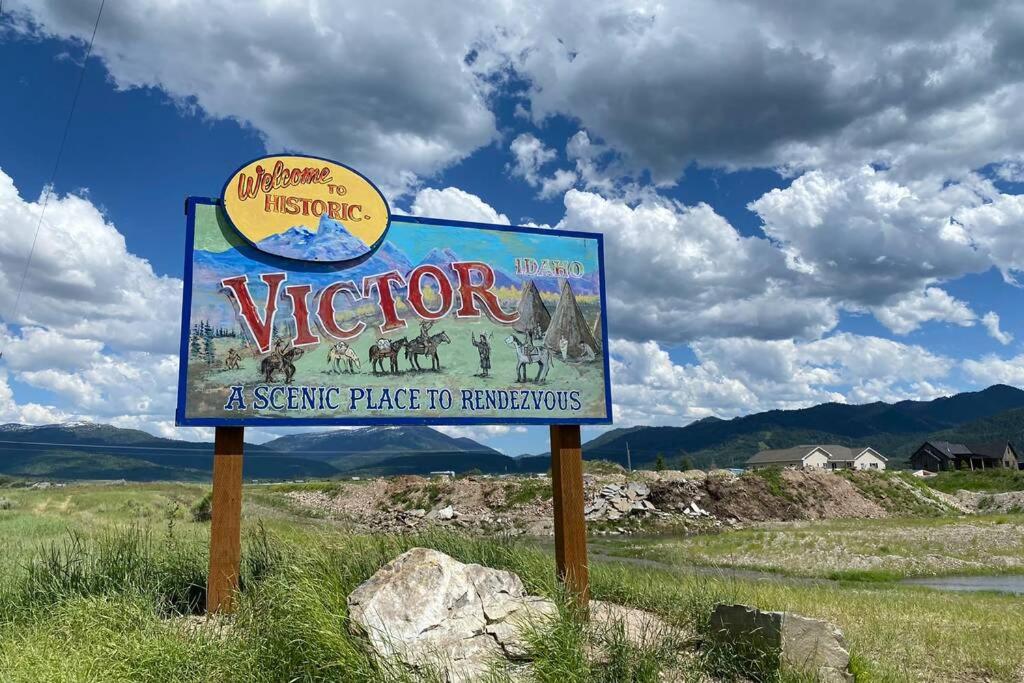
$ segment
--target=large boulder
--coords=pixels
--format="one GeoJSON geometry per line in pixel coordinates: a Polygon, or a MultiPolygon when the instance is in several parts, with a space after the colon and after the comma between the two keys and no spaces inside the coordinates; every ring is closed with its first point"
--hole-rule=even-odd
{"type": "Polygon", "coordinates": [[[434,549],[414,548],[399,556],[354,590],[348,598],[349,614],[353,625],[366,635],[375,653],[383,658],[396,659],[416,668],[432,668],[442,672],[450,682],[478,680],[493,662],[502,658],[519,659],[528,655],[522,629],[529,624],[539,624],[557,613],[553,603],[545,599],[527,595],[521,579],[513,573],[460,562],[434,549]]]}
{"type": "Polygon", "coordinates": [[[758,653],[777,658],[782,668],[811,674],[824,683],[852,683],[854,677],[848,672],[850,657],[842,632],[830,623],[786,612],[764,611],[744,605],[732,605],[718,604],[711,615],[711,637],[718,645],[745,653],[758,653]]]}

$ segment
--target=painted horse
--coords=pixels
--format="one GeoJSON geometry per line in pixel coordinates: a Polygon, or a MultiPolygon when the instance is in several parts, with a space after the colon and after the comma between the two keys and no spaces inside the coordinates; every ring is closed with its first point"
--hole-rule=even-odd
{"type": "Polygon", "coordinates": [[[398,374],[398,355],[400,350],[408,345],[407,337],[403,337],[395,340],[380,340],[372,346],[369,351],[369,359],[371,363],[371,369],[374,374],[378,374],[378,367],[381,374],[385,373],[384,364],[384,360],[388,359],[390,363],[390,372],[393,374],[398,374]],[[380,341],[387,342],[386,344],[379,343],[380,341]]]}
{"type": "Polygon", "coordinates": [[[344,342],[338,342],[332,346],[327,355],[328,371],[337,374],[342,374],[342,361],[347,362],[348,370],[349,373],[354,373],[356,368],[361,367],[360,362],[356,353],[349,345],[344,342]]]}
{"type": "Polygon", "coordinates": [[[527,368],[529,364],[535,363],[539,364],[537,375],[534,381],[539,383],[545,381],[550,367],[551,353],[545,346],[532,346],[528,347],[514,335],[510,335],[504,339],[505,344],[513,348],[517,356],[517,382],[527,382],[527,368]]]}
{"type": "Polygon", "coordinates": [[[287,350],[275,351],[263,359],[260,365],[260,372],[263,374],[265,383],[273,383],[275,374],[280,371],[284,373],[284,382],[289,385],[292,381],[296,371],[296,367],[293,362],[301,357],[304,352],[302,348],[288,348],[287,350]]]}
{"type": "Polygon", "coordinates": [[[406,357],[413,369],[418,370],[422,370],[418,360],[418,356],[430,356],[432,365],[431,369],[437,371],[441,370],[441,365],[437,351],[440,344],[444,343],[451,344],[451,340],[444,331],[425,338],[419,337],[409,342],[406,347],[406,357]]]}

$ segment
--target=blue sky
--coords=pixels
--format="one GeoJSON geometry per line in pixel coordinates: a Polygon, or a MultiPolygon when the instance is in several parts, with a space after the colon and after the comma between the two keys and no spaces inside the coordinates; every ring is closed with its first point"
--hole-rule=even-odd
{"type": "MultiPolygon", "coordinates": [[[[588,3],[585,10],[556,3],[529,14],[483,4],[470,16],[447,7],[419,16],[415,7],[400,10],[406,21],[380,27],[381,3],[353,5],[348,24],[254,2],[245,17],[219,1],[171,11],[153,0],[105,8],[20,308],[12,305],[99,3],[7,2],[0,23],[0,299],[0,420],[33,422],[90,419],[191,438],[210,435],[173,428],[173,383],[184,242],[183,198],[217,193],[232,169],[254,156],[288,150],[333,157],[365,172],[383,188],[395,212],[605,232],[616,415],[618,424],[681,424],[712,414],[723,417],[829,401],[924,399],[999,382],[1024,385],[1024,317],[1018,304],[1024,266],[1024,131],[1017,115],[1024,101],[1018,34],[1024,18],[1013,2],[863,4],[853,11],[827,1],[801,10],[752,2],[588,3]],[[203,12],[201,28],[186,19],[203,12]]],[[[453,428],[513,454],[544,449],[544,430],[453,428]]]]}

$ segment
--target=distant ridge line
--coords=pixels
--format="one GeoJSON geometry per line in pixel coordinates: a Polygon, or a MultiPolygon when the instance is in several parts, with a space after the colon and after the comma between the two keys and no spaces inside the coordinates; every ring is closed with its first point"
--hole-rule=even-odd
{"type": "MultiPolygon", "coordinates": [[[[297,450],[279,451],[273,450],[267,453],[246,453],[246,457],[284,457],[305,454],[336,454],[340,455],[349,454],[375,454],[396,455],[430,453],[488,453],[484,450],[478,451],[474,450],[458,451],[451,449],[426,449],[418,448],[411,451],[397,451],[388,449],[366,450],[344,450],[340,449],[324,450],[297,450]]],[[[0,444],[48,446],[69,449],[87,448],[156,451],[174,451],[187,450],[191,446],[185,444],[195,444],[198,451],[203,446],[212,448],[213,443],[204,441],[184,442],[179,447],[155,446],[116,445],[26,441],[4,440],[0,439],[0,444]]],[[[263,449],[263,444],[251,444],[263,449]]],[[[187,457],[194,457],[193,454],[183,455],[187,457]]]]}

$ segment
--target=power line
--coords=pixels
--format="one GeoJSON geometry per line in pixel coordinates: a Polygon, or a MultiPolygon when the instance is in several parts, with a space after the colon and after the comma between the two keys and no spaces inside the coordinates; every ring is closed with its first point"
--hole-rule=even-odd
{"type": "MultiPolygon", "coordinates": [[[[101,0],[90,39],[82,64],[71,105],[61,138],[56,158],[44,196],[39,216],[24,269],[16,295],[12,310],[7,319],[13,323],[17,317],[19,311],[21,298],[36,246],[40,230],[62,157],[73,116],[82,87],[87,64],[90,57],[105,3],[105,0],[101,0]]],[[[2,0],[0,0],[0,15],[2,15],[2,0]]]]}

